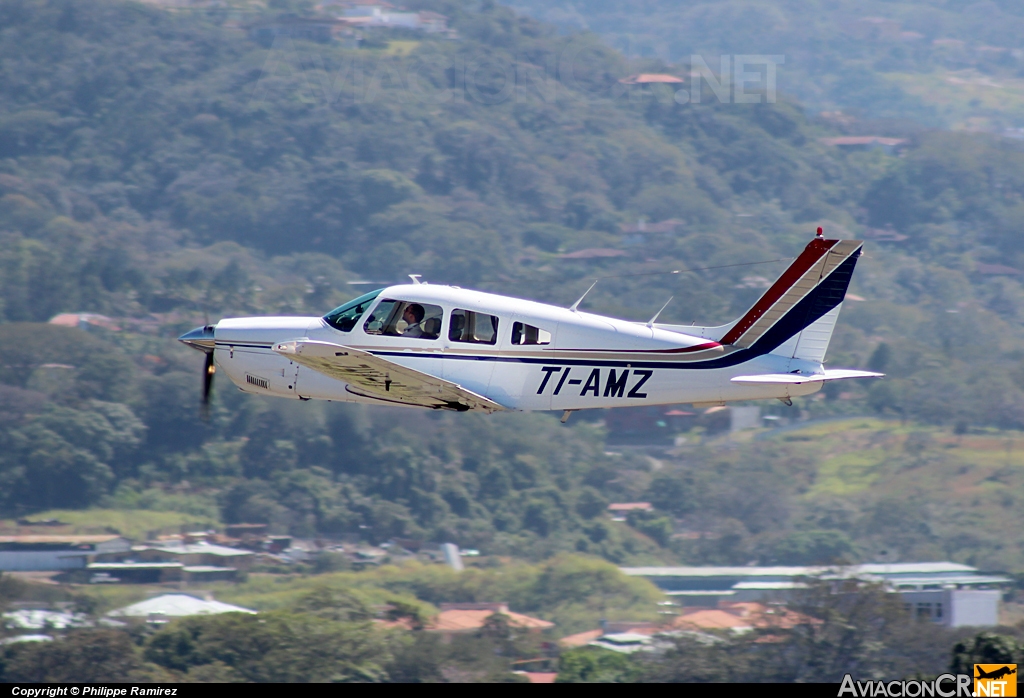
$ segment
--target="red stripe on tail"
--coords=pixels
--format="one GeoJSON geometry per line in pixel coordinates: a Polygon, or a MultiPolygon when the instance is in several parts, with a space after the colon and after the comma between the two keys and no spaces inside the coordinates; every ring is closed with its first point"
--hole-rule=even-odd
{"type": "Polygon", "coordinates": [[[722,345],[733,345],[767,311],[835,245],[841,241],[816,238],[812,240],[794,262],[766,292],[750,310],[719,340],[722,345]]]}

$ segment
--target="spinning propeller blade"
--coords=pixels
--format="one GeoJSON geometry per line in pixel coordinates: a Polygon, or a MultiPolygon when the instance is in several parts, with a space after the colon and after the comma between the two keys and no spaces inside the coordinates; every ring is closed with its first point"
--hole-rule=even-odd
{"type": "Polygon", "coordinates": [[[214,376],[216,371],[213,352],[211,351],[206,354],[204,370],[203,381],[202,411],[204,418],[208,418],[209,414],[210,397],[213,385],[214,376]]]}
{"type": "Polygon", "coordinates": [[[204,419],[209,417],[209,407],[214,375],[216,371],[214,360],[215,342],[215,327],[207,324],[191,331],[179,337],[179,341],[205,353],[205,359],[203,381],[202,406],[202,415],[204,419]]]}

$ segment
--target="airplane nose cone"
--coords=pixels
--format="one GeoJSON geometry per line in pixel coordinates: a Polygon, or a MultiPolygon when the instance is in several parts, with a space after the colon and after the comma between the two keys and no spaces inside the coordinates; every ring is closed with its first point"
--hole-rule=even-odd
{"type": "Polygon", "coordinates": [[[215,344],[214,340],[215,336],[214,331],[216,326],[210,325],[200,327],[196,328],[180,336],[178,340],[198,350],[203,351],[208,353],[214,350],[215,344]]]}

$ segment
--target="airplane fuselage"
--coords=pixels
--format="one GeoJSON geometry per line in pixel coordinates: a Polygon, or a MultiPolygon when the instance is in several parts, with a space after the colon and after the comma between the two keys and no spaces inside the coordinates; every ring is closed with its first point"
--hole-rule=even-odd
{"type": "Polygon", "coordinates": [[[679,403],[723,403],[729,401],[794,397],[816,392],[823,383],[749,385],[730,383],[731,378],[745,374],[815,373],[821,370],[820,363],[720,345],[706,329],[636,323],[503,296],[438,285],[416,284],[389,287],[380,291],[350,327],[318,317],[263,317],[223,319],[213,329],[214,358],[218,367],[244,392],[291,398],[388,404],[386,397],[378,397],[299,364],[272,350],[277,343],[300,339],[317,340],[365,351],[406,367],[447,380],[512,410],[565,410],[679,403]],[[426,309],[428,331],[388,330],[382,324],[388,309],[410,304],[426,309]],[[467,334],[466,323],[479,325],[474,334],[467,334]]]}

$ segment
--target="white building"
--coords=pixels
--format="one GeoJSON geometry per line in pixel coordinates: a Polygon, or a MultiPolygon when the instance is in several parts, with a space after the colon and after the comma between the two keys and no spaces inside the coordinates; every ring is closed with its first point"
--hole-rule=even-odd
{"type": "Polygon", "coordinates": [[[202,615],[212,615],[235,612],[250,614],[257,614],[253,610],[217,601],[210,598],[201,598],[187,594],[177,593],[158,596],[108,613],[107,617],[145,619],[149,622],[156,623],[166,622],[172,618],[202,615]]]}
{"type": "Polygon", "coordinates": [[[721,601],[784,601],[790,599],[796,591],[806,586],[805,580],[810,578],[831,579],[854,578],[883,584],[894,593],[899,593],[907,609],[916,617],[950,627],[973,626],[982,627],[998,625],[999,587],[1011,581],[1007,577],[981,574],[976,568],[952,562],[869,564],[847,566],[651,567],[621,568],[624,574],[646,578],[684,605],[712,607],[721,601]]]}

